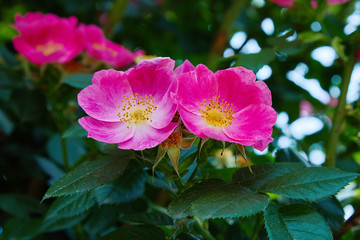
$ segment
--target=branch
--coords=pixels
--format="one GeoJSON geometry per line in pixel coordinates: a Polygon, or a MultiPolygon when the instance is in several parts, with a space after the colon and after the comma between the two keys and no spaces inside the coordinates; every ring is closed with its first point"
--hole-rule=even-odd
{"type": "Polygon", "coordinates": [[[338,144],[339,136],[342,130],[342,126],[346,113],[345,109],[346,101],[346,97],[350,81],[351,76],[356,60],[356,51],[352,51],[352,52],[347,62],[345,62],[344,75],[342,81],[341,92],[338,103],[333,120],[329,138],[326,151],[326,161],[324,165],[331,167],[335,167],[336,162],[337,148],[338,144]]]}
{"type": "Polygon", "coordinates": [[[218,32],[213,42],[212,47],[207,60],[207,65],[210,69],[215,70],[216,70],[216,66],[215,61],[222,53],[224,49],[227,42],[229,33],[231,30],[235,21],[238,16],[240,11],[246,6],[248,5],[249,1],[247,0],[235,0],[231,6],[228,9],[224,16],[223,20],[221,24],[218,32]]]}

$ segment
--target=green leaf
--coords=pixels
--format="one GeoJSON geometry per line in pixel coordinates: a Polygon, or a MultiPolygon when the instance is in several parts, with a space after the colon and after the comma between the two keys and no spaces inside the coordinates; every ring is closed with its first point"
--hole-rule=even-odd
{"type": "Polygon", "coordinates": [[[87,132],[80,124],[76,123],[68,129],[63,133],[62,138],[78,138],[85,137],[89,134],[87,132]]]}
{"type": "Polygon", "coordinates": [[[264,48],[260,53],[252,54],[240,54],[238,58],[237,63],[238,66],[242,66],[250,69],[256,72],[265,65],[269,63],[275,59],[275,55],[273,50],[268,48],[264,48]]]}
{"type": "Polygon", "coordinates": [[[252,189],[256,189],[268,181],[272,179],[295,170],[300,169],[306,167],[300,163],[267,163],[263,164],[260,164],[252,166],[253,175],[247,167],[240,168],[232,175],[233,182],[252,189]]]}
{"type": "Polygon", "coordinates": [[[267,195],[254,193],[248,189],[236,184],[227,183],[218,179],[209,179],[194,186],[184,192],[170,204],[168,209],[171,216],[176,219],[188,216],[195,216],[202,219],[232,217],[243,217],[252,215],[258,213],[266,207],[270,199],[267,195]]]}
{"type": "Polygon", "coordinates": [[[145,183],[147,174],[144,171],[142,167],[138,165],[135,161],[131,161],[128,167],[125,171],[124,174],[113,182],[100,187],[95,189],[95,196],[97,201],[99,205],[106,204],[114,204],[126,202],[133,200],[139,197],[144,193],[145,189],[145,183]]]}
{"type": "Polygon", "coordinates": [[[344,222],[344,212],[343,208],[341,204],[335,197],[330,197],[332,198],[327,198],[313,203],[312,205],[324,218],[332,229],[337,230],[341,228],[344,222]]]}
{"type": "Polygon", "coordinates": [[[297,152],[292,149],[288,148],[284,148],[277,151],[276,160],[278,162],[293,162],[302,163],[306,166],[311,166],[309,162],[302,156],[297,152]]]}
{"type": "Polygon", "coordinates": [[[77,160],[82,156],[87,153],[86,150],[84,142],[82,139],[61,139],[60,135],[59,134],[55,134],[53,135],[52,135],[48,142],[47,141],[46,148],[47,152],[51,159],[56,161],[60,166],[63,165],[64,160],[63,159],[62,141],[65,141],[68,155],[68,159],[70,167],[74,165],[77,160]]]}
{"type": "Polygon", "coordinates": [[[227,182],[232,182],[232,174],[233,176],[234,172],[238,170],[238,168],[226,168],[218,169],[210,165],[205,165],[200,171],[200,175],[204,175],[208,177],[209,178],[218,178],[223,180],[227,182]]]}
{"type": "Polygon", "coordinates": [[[323,33],[318,32],[306,31],[307,32],[303,32],[298,35],[298,39],[306,43],[310,43],[318,41],[326,41],[327,38],[326,37],[323,33]]]}
{"type": "Polygon", "coordinates": [[[0,235],[0,239],[5,240],[30,240],[32,239],[39,233],[41,224],[42,224],[42,220],[41,219],[29,218],[12,218],[11,220],[7,221],[5,225],[3,226],[3,230],[1,234],[0,235]]]}
{"type": "Polygon", "coordinates": [[[10,135],[12,132],[14,128],[14,126],[13,124],[4,112],[0,109],[0,128],[6,135],[10,135]]]}
{"type": "Polygon", "coordinates": [[[81,222],[89,215],[90,211],[89,209],[88,211],[84,212],[81,214],[80,215],[67,218],[51,218],[47,220],[44,220],[40,230],[43,232],[49,232],[58,231],[64,229],[66,229],[72,227],[81,222]]]}
{"type": "Polygon", "coordinates": [[[87,192],[85,193],[68,196],[64,196],[60,197],[53,202],[49,208],[49,209],[45,217],[46,222],[47,221],[52,218],[66,218],[76,216],[86,211],[95,205],[96,202],[95,199],[93,192],[87,192]]]}
{"type": "Polygon", "coordinates": [[[164,179],[162,179],[155,177],[154,178],[150,176],[146,176],[146,183],[156,188],[164,189],[169,190],[175,190],[173,189],[172,189],[168,182],[164,179]]]}
{"type": "Polygon", "coordinates": [[[347,61],[348,61],[348,58],[345,53],[345,45],[343,44],[343,40],[339,36],[335,36],[332,40],[331,42],[331,46],[335,49],[336,52],[342,60],[347,61]]]}
{"type": "MultiPolygon", "coordinates": [[[[182,173],[190,167],[193,163],[196,158],[198,153],[197,152],[193,152],[195,153],[190,154],[184,158],[185,159],[181,161],[178,168],[180,173],[182,173]]],[[[180,152],[183,154],[184,152],[185,151],[180,152]]]]}
{"type": "Polygon", "coordinates": [[[36,213],[41,214],[45,212],[46,210],[45,206],[41,205],[38,199],[33,198],[29,196],[17,194],[0,194],[0,209],[12,215],[20,217],[27,217],[32,213],[36,213]]]}
{"type": "Polygon", "coordinates": [[[326,240],[333,239],[331,231],[329,227],[326,223],[322,216],[313,209],[305,205],[301,205],[299,204],[286,206],[278,210],[277,207],[274,203],[271,203],[266,209],[264,214],[265,224],[270,240],[293,240],[297,239],[306,240],[326,240]]]}
{"type": "Polygon", "coordinates": [[[84,229],[88,232],[93,235],[95,235],[109,228],[117,221],[119,213],[115,206],[109,205],[104,205],[102,206],[96,207],[91,213],[84,224],[84,229]]]}
{"type": "Polygon", "coordinates": [[[201,139],[199,144],[201,144],[200,148],[199,149],[199,158],[198,156],[197,161],[198,165],[202,165],[206,164],[208,159],[209,153],[211,149],[211,148],[214,144],[214,141],[211,139],[201,139]]]}
{"type": "Polygon", "coordinates": [[[358,174],[341,171],[335,168],[321,167],[313,167],[296,170],[270,180],[264,184],[259,189],[260,192],[264,192],[273,193],[286,196],[291,198],[307,200],[308,201],[315,201],[337,193],[341,189],[358,176],[358,174]]]}
{"type": "Polygon", "coordinates": [[[20,89],[16,89],[12,94],[10,103],[12,106],[13,110],[21,122],[25,122],[34,121],[42,118],[46,110],[46,101],[41,91],[36,90],[20,89]]]}
{"type": "Polygon", "coordinates": [[[123,158],[114,158],[106,157],[93,161],[88,161],[80,165],[76,168],[67,174],[56,181],[48,190],[42,200],[52,197],[70,195],[88,191],[97,187],[105,184],[115,179],[120,175],[121,175],[126,168],[128,163],[128,156],[124,154],[123,158]]]}
{"type": "Polygon", "coordinates": [[[47,173],[51,178],[51,183],[56,180],[63,176],[66,173],[61,169],[53,162],[48,159],[45,158],[40,156],[36,156],[35,159],[36,161],[43,171],[47,173]]]}
{"type": "Polygon", "coordinates": [[[159,228],[154,226],[144,225],[138,225],[134,226],[128,226],[122,227],[108,234],[100,239],[101,240],[120,240],[118,239],[125,240],[165,240],[165,233],[159,228]]]}
{"type": "Polygon", "coordinates": [[[122,217],[120,218],[122,219],[129,222],[138,223],[150,224],[159,225],[172,225],[173,223],[173,219],[167,215],[163,213],[159,212],[153,212],[149,213],[139,213],[129,214],[122,217]]]}
{"type": "Polygon", "coordinates": [[[73,87],[80,89],[82,89],[92,84],[92,74],[71,74],[61,80],[63,82],[73,87]]]}
{"type": "Polygon", "coordinates": [[[175,240],[200,240],[200,239],[196,237],[191,234],[186,232],[183,232],[181,233],[177,236],[176,236],[175,240]]]}

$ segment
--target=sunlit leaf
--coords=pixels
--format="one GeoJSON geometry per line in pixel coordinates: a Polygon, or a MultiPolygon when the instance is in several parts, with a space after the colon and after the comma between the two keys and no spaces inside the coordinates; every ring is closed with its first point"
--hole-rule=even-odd
{"type": "Polygon", "coordinates": [[[88,161],[82,164],[59,179],[49,188],[44,197],[43,200],[52,197],[70,195],[88,191],[95,188],[105,184],[113,180],[121,175],[125,169],[128,163],[128,157],[129,156],[125,155],[121,158],[101,158],[94,161],[88,161]]]}
{"type": "Polygon", "coordinates": [[[312,167],[310,168],[306,168],[293,171],[272,179],[262,185],[259,189],[260,192],[268,192],[286,196],[292,198],[301,199],[309,201],[313,201],[318,200],[336,193],[351,181],[355,179],[359,174],[341,171],[335,168],[321,167],[312,167]]]}

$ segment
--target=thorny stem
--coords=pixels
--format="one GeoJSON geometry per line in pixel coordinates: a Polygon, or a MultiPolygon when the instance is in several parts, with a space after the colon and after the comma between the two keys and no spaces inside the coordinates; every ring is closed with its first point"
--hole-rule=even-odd
{"type": "Polygon", "coordinates": [[[337,147],[340,134],[342,130],[342,125],[346,114],[345,109],[346,101],[346,97],[350,81],[351,76],[356,60],[356,51],[352,51],[352,53],[347,62],[345,62],[344,75],[342,81],[341,89],[341,93],[339,98],[337,107],[335,112],[328,142],[326,152],[326,161],[324,165],[330,167],[335,167],[336,163],[337,147]]]}

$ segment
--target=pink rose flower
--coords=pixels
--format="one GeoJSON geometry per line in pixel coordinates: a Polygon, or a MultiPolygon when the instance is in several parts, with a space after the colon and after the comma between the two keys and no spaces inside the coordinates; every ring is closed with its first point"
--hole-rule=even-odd
{"type": "Polygon", "coordinates": [[[122,46],[107,39],[105,37],[102,30],[98,26],[94,25],[87,25],[81,24],[80,29],[85,39],[85,48],[88,54],[92,57],[107,63],[115,67],[120,68],[129,66],[133,62],[136,57],[140,55],[144,55],[144,51],[140,50],[133,53],[127,49],[122,46]]]}
{"type": "MultiPolygon", "coordinates": [[[[296,0],[270,0],[270,1],[275,3],[281,6],[286,7],[291,7],[295,1],[296,0]]],[[[340,4],[348,2],[350,0],[327,0],[327,3],[330,4],[340,4]]],[[[315,9],[317,6],[317,2],[316,0],[312,0],[311,3],[311,4],[315,9]]]]}
{"type": "Polygon", "coordinates": [[[91,85],[82,90],[78,95],[78,100],[79,104],[90,117],[84,117],[79,120],[80,125],[88,132],[88,136],[99,141],[113,144],[118,143],[118,148],[125,149],[144,150],[142,149],[151,148],[156,146],[168,138],[178,124],[171,121],[177,109],[177,104],[171,99],[171,93],[176,91],[176,87],[177,83],[174,79],[174,61],[168,58],[157,58],[141,61],[138,65],[130,69],[125,72],[112,70],[102,70],[95,73],[91,85]]]}
{"type": "Polygon", "coordinates": [[[76,27],[77,23],[77,18],[73,16],[68,18],[61,18],[53,14],[43,14],[39,12],[30,12],[23,16],[16,14],[14,27],[18,30],[20,35],[13,39],[14,48],[23,55],[31,62],[37,65],[42,65],[48,63],[52,63],[56,62],[60,63],[64,63],[69,61],[76,57],[83,49],[84,45],[83,37],[76,27]]]}
{"type": "Polygon", "coordinates": [[[212,138],[218,140],[236,143],[248,146],[251,145],[260,150],[264,150],[271,141],[272,128],[276,121],[277,116],[275,111],[271,106],[272,103],[270,91],[264,82],[257,80],[253,72],[242,67],[233,68],[217,71],[215,74],[203,65],[198,65],[194,70],[178,75],[178,89],[176,97],[178,104],[178,111],[186,128],[196,135],[202,138],[212,138]]]}

